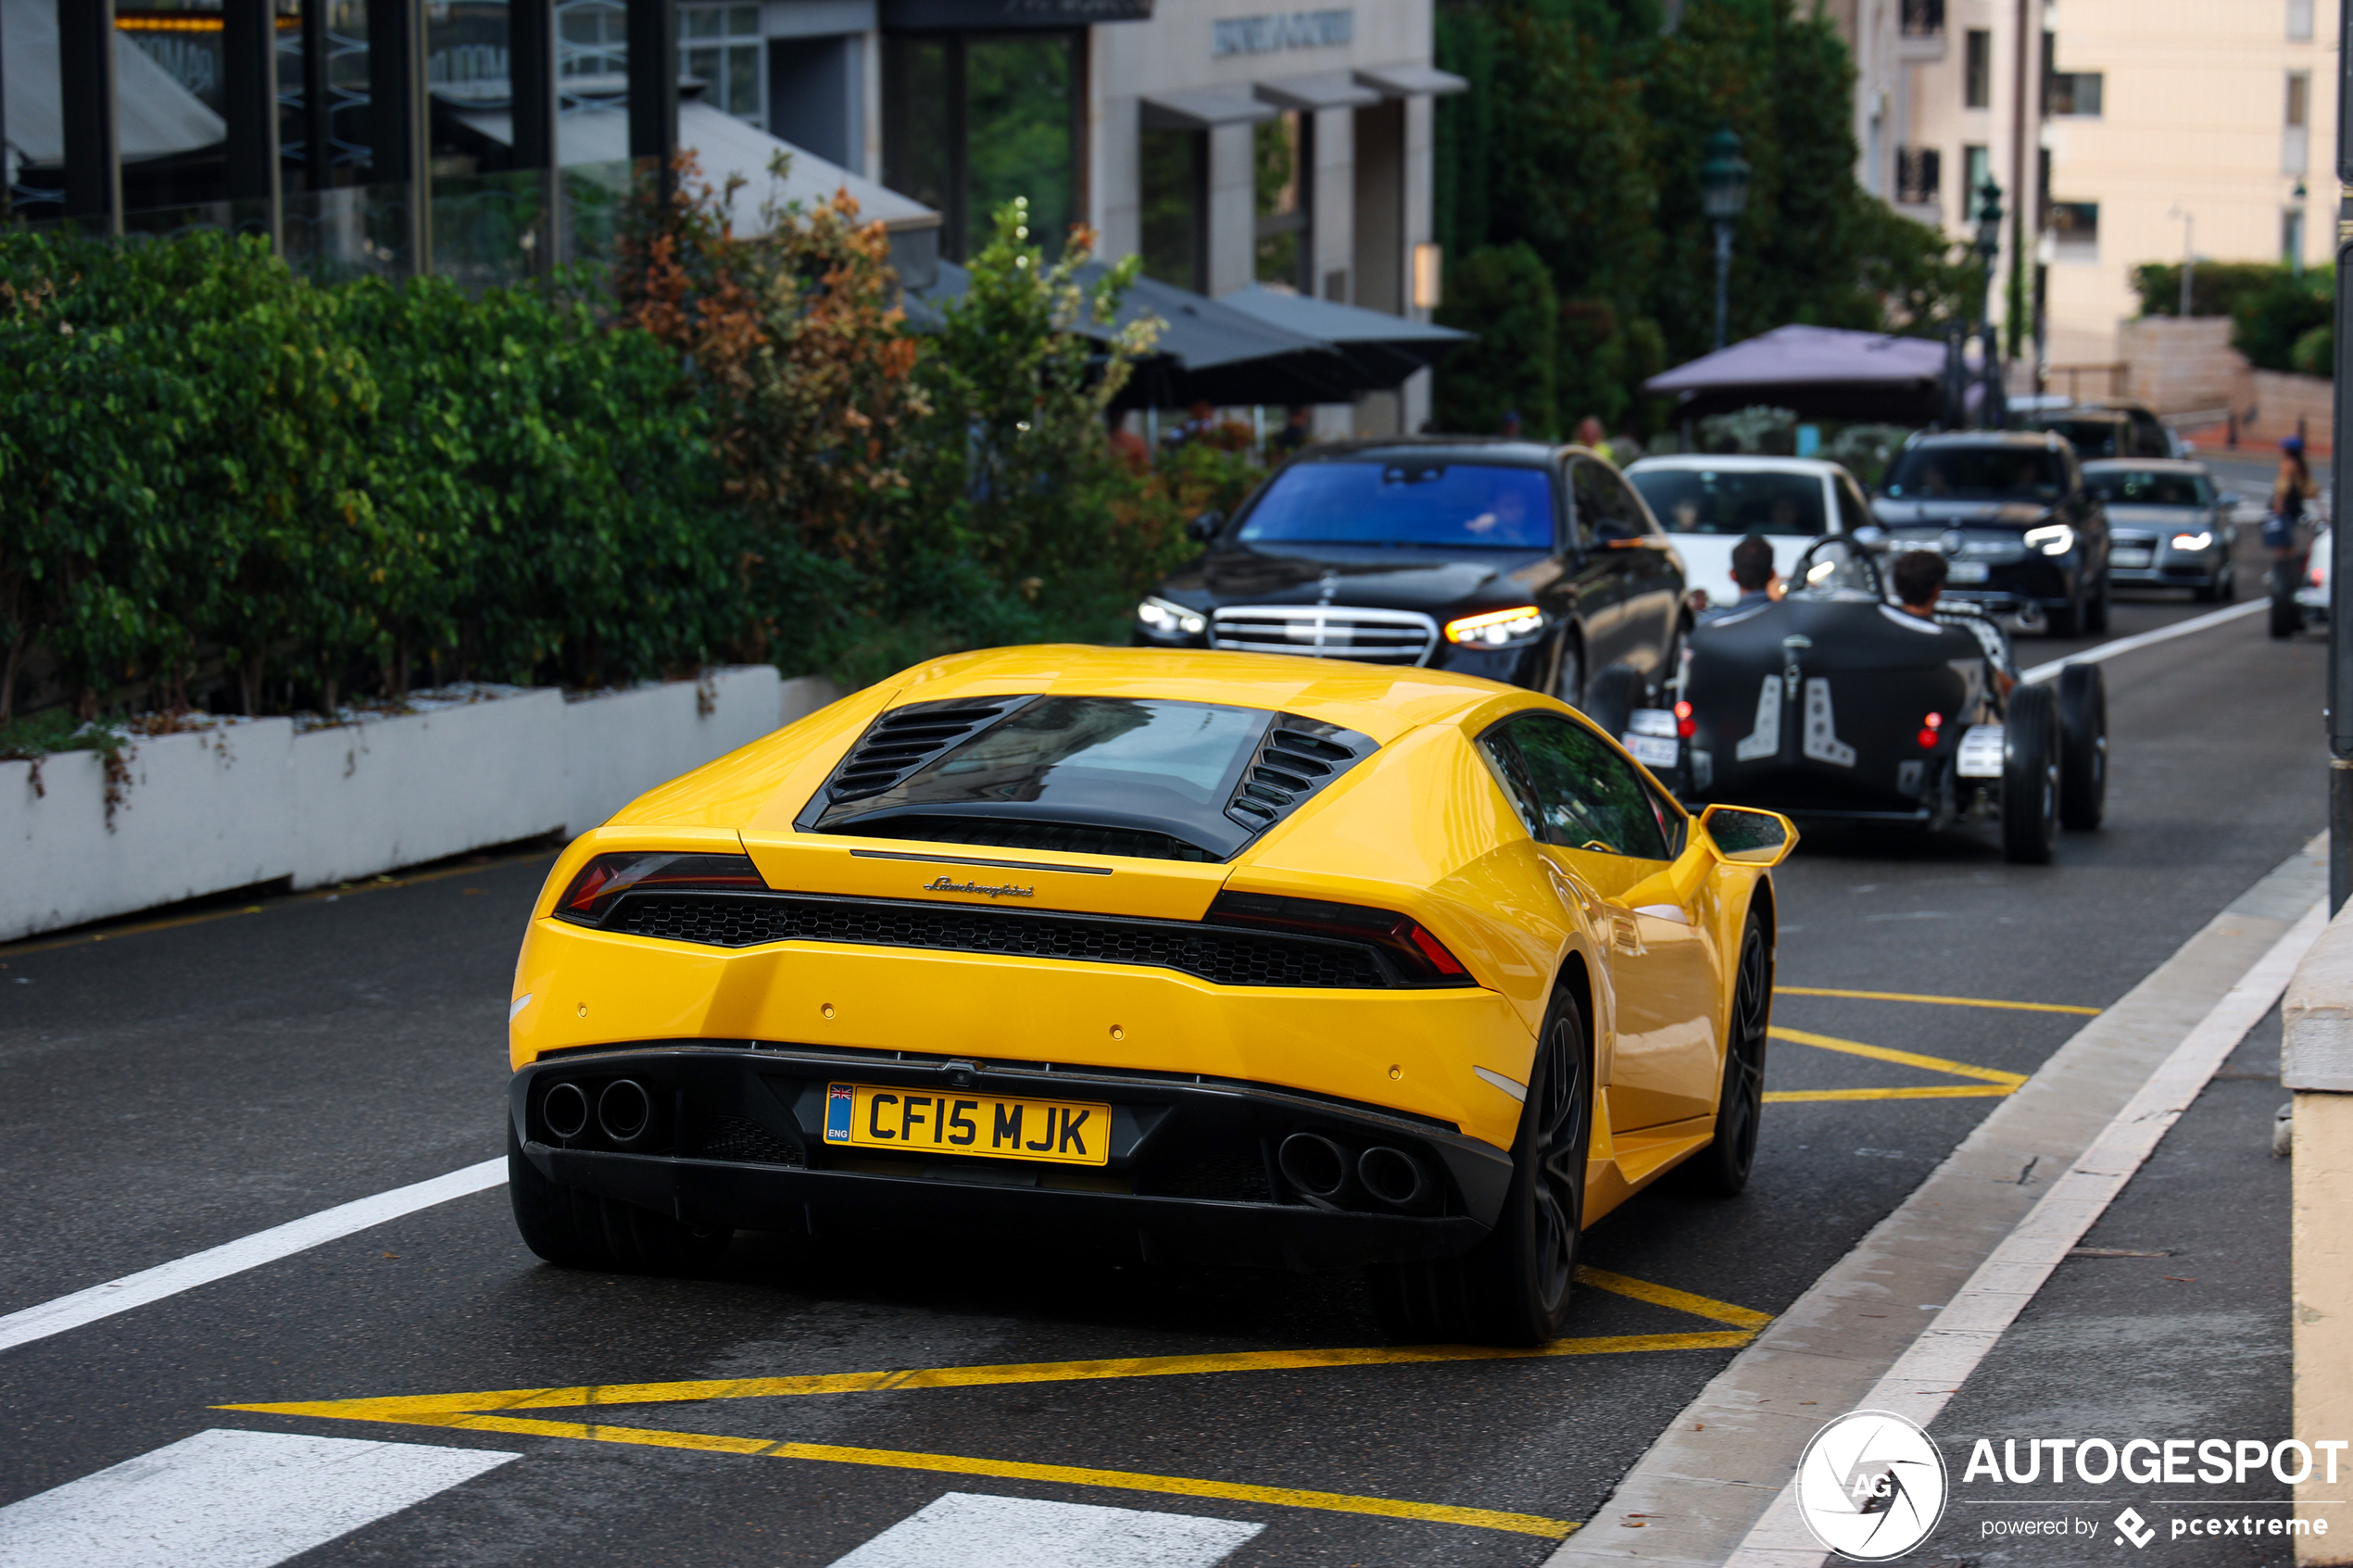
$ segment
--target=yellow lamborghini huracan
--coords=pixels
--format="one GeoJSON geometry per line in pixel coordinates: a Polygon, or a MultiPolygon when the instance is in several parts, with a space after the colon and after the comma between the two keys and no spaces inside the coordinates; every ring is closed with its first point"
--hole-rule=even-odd
{"type": "Polygon", "coordinates": [[[510,1012],[510,1190],[522,1236],[542,1258],[580,1266],[660,1270],[695,1262],[736,1228],[887,1236],[943,1228],[1122,1249],[1126,1256],[1324,1268],[1367,1266],[1388,1326],[1414,1337],[1541,1343],[1561,1328],[1580,1229],[1680,1162],[1728,1192],[1744,1184],[1755,1147],[1773,964],[1772,866],[1795,841],[1783,818],[1718,806],[1695,822],[1613,742],[1554,699],[1464,675],[1275,656],[1055,646],[995,650],[922,664],[648,795],[566,849],[541,893],[517,966],[510,1012]]]}

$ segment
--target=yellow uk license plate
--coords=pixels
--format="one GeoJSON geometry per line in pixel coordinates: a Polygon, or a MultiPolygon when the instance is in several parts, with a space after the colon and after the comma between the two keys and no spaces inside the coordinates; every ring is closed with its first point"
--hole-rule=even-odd
{"type": "Polygon", "coordinates": [[[902,1087],[830,1083],[824,1139],[828,1146],[932,1154],[950,1154],[1101,1165],[1108,1161],[1112,1115],[1110,1105],[956,1093],[932,1093],[902,1087]]]}

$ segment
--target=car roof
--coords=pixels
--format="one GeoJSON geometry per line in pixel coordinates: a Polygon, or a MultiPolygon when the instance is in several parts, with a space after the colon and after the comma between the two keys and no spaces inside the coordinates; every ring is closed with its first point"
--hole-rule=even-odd
{"type": "Polygon", "coordinates": [[[1426,459],[1451,455],[1457,460],[1518,466],[1548,466],[1559,454],[1586,452],[1582,448],[1516,437],[1465,435],[1425,435],[1362,438],[1315,444],[1301,451],[1292,461],[1301,462],[1359,459],[1393,455],[1426,459]]]}
{"type": "Polygon", "coordinates": [[[1534,695],[1493,681],[1415,666],[1391,666],[1281,654],[1046,645],[982,650],[925,662],[901,673],[889,705],[894,708],[912,702],[1023,694],[1159,698],[1291,712],[1361,731],[1385,745],[1414,727],[1453,721],[1501,696],[1534,695]]]}
{"type": "Polygon", "coordinates": [[[2203,462],[2185,458],[2129,458],[2088,459],[2082,465],[2087,473],[2098,470],[2125,470],[2197,473],[2211,477],[2210,471],[2203,462]]]}
{"type": "Polygon", "coordinates": [[[1913,435],[1906,447],[1928,446],[1951,447],[2005,447],[2022,450],[2054,450],[2062,438],[2054,432],[1971,431],[1922,433],[1913,435]]]}
{"type": "Polygon", "coordinates": [[[1846,471],[1841,464],[1826,459],[1762,454],[1670,454],[1642,458],[1625,470],[1629,475],[1639,471],[1711,470],[1732,471],[1783,471],[1803,473],[1818,477],[1829,477],[1846,471]]]}

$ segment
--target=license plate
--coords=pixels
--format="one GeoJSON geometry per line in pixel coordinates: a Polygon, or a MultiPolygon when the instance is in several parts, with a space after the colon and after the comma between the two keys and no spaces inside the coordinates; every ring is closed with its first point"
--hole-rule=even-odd
{"type": "Polygon", "coordinates": [[[1948,564],[1948,581],[1954,583],[1983,583],[1989,580],[1989,567],[1986,562],[1953,561],[1948,564]]]}
{"type": "Polygon", "coordinates": [[[835,1083],[828,1085],[824,1142],[829,1146],[1102,1165],[1108,1161],[1113,1108],[1106,1104],[1010,1098],[988,1095],[926,1093],[903,1087],[835,1083]]]}
{"type": "Polygon", "coordinates": [[[2111,565],[2121,568],[2146,568],[2152,563],[2153,552],[2146,548],[2119,548],[2112,551],[2111,565]]]}
{"type": "Polygon", "coordinates": [[[1622,737],[1622,743],[1629,754],[1646,766],[1653,768],[1673,767],[1679,759],[1679,744],[1674,739],[1629,733],[1622,737]]]}

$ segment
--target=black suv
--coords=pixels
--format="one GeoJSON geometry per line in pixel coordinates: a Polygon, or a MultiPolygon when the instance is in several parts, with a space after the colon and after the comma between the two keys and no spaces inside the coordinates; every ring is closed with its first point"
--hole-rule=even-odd
{"type": "Polygon", "coordinates": [[[2020,415],[2015,421],[2023,430],[2054,433],[2067,437],[2082,460],[2139,458],[2171,458],[2176,455],[2173,441],[2158,418],[2141,405],[2126,403],[2082,403],[2061,408],[2032,410],[2020,415]]]}
{"type": "Polygon", "coordinates": [[[2015,618],[2020,629],[2063,637],[2107,631],[2109,607],[2109,537],[2103,503],[2086,486],[2074,448],[2056,433],[1971,432],[1914,436],[1893,461],[1873,506],[1874,516],[1898,547],[1936,549],[1949,559],[1947,597],[1973,602],[1992,614],[2015,618]]]}
{"type": "Polygon", "coordinates": [[[1497,438],[1414,437],[1313,446],[1274,474],[1230,518],[1210,513],[1194,523],[1207,555],[1169,578],[1139,606],[1131,641],[1139,646],[1271,652],[1449,669],[1550,693],[1622,728],[1622,709],[1653,698],[1673,674],[1687,619],[1683,564],[1637,492],[1604,460],[1585,449],[1497,438]]]}

